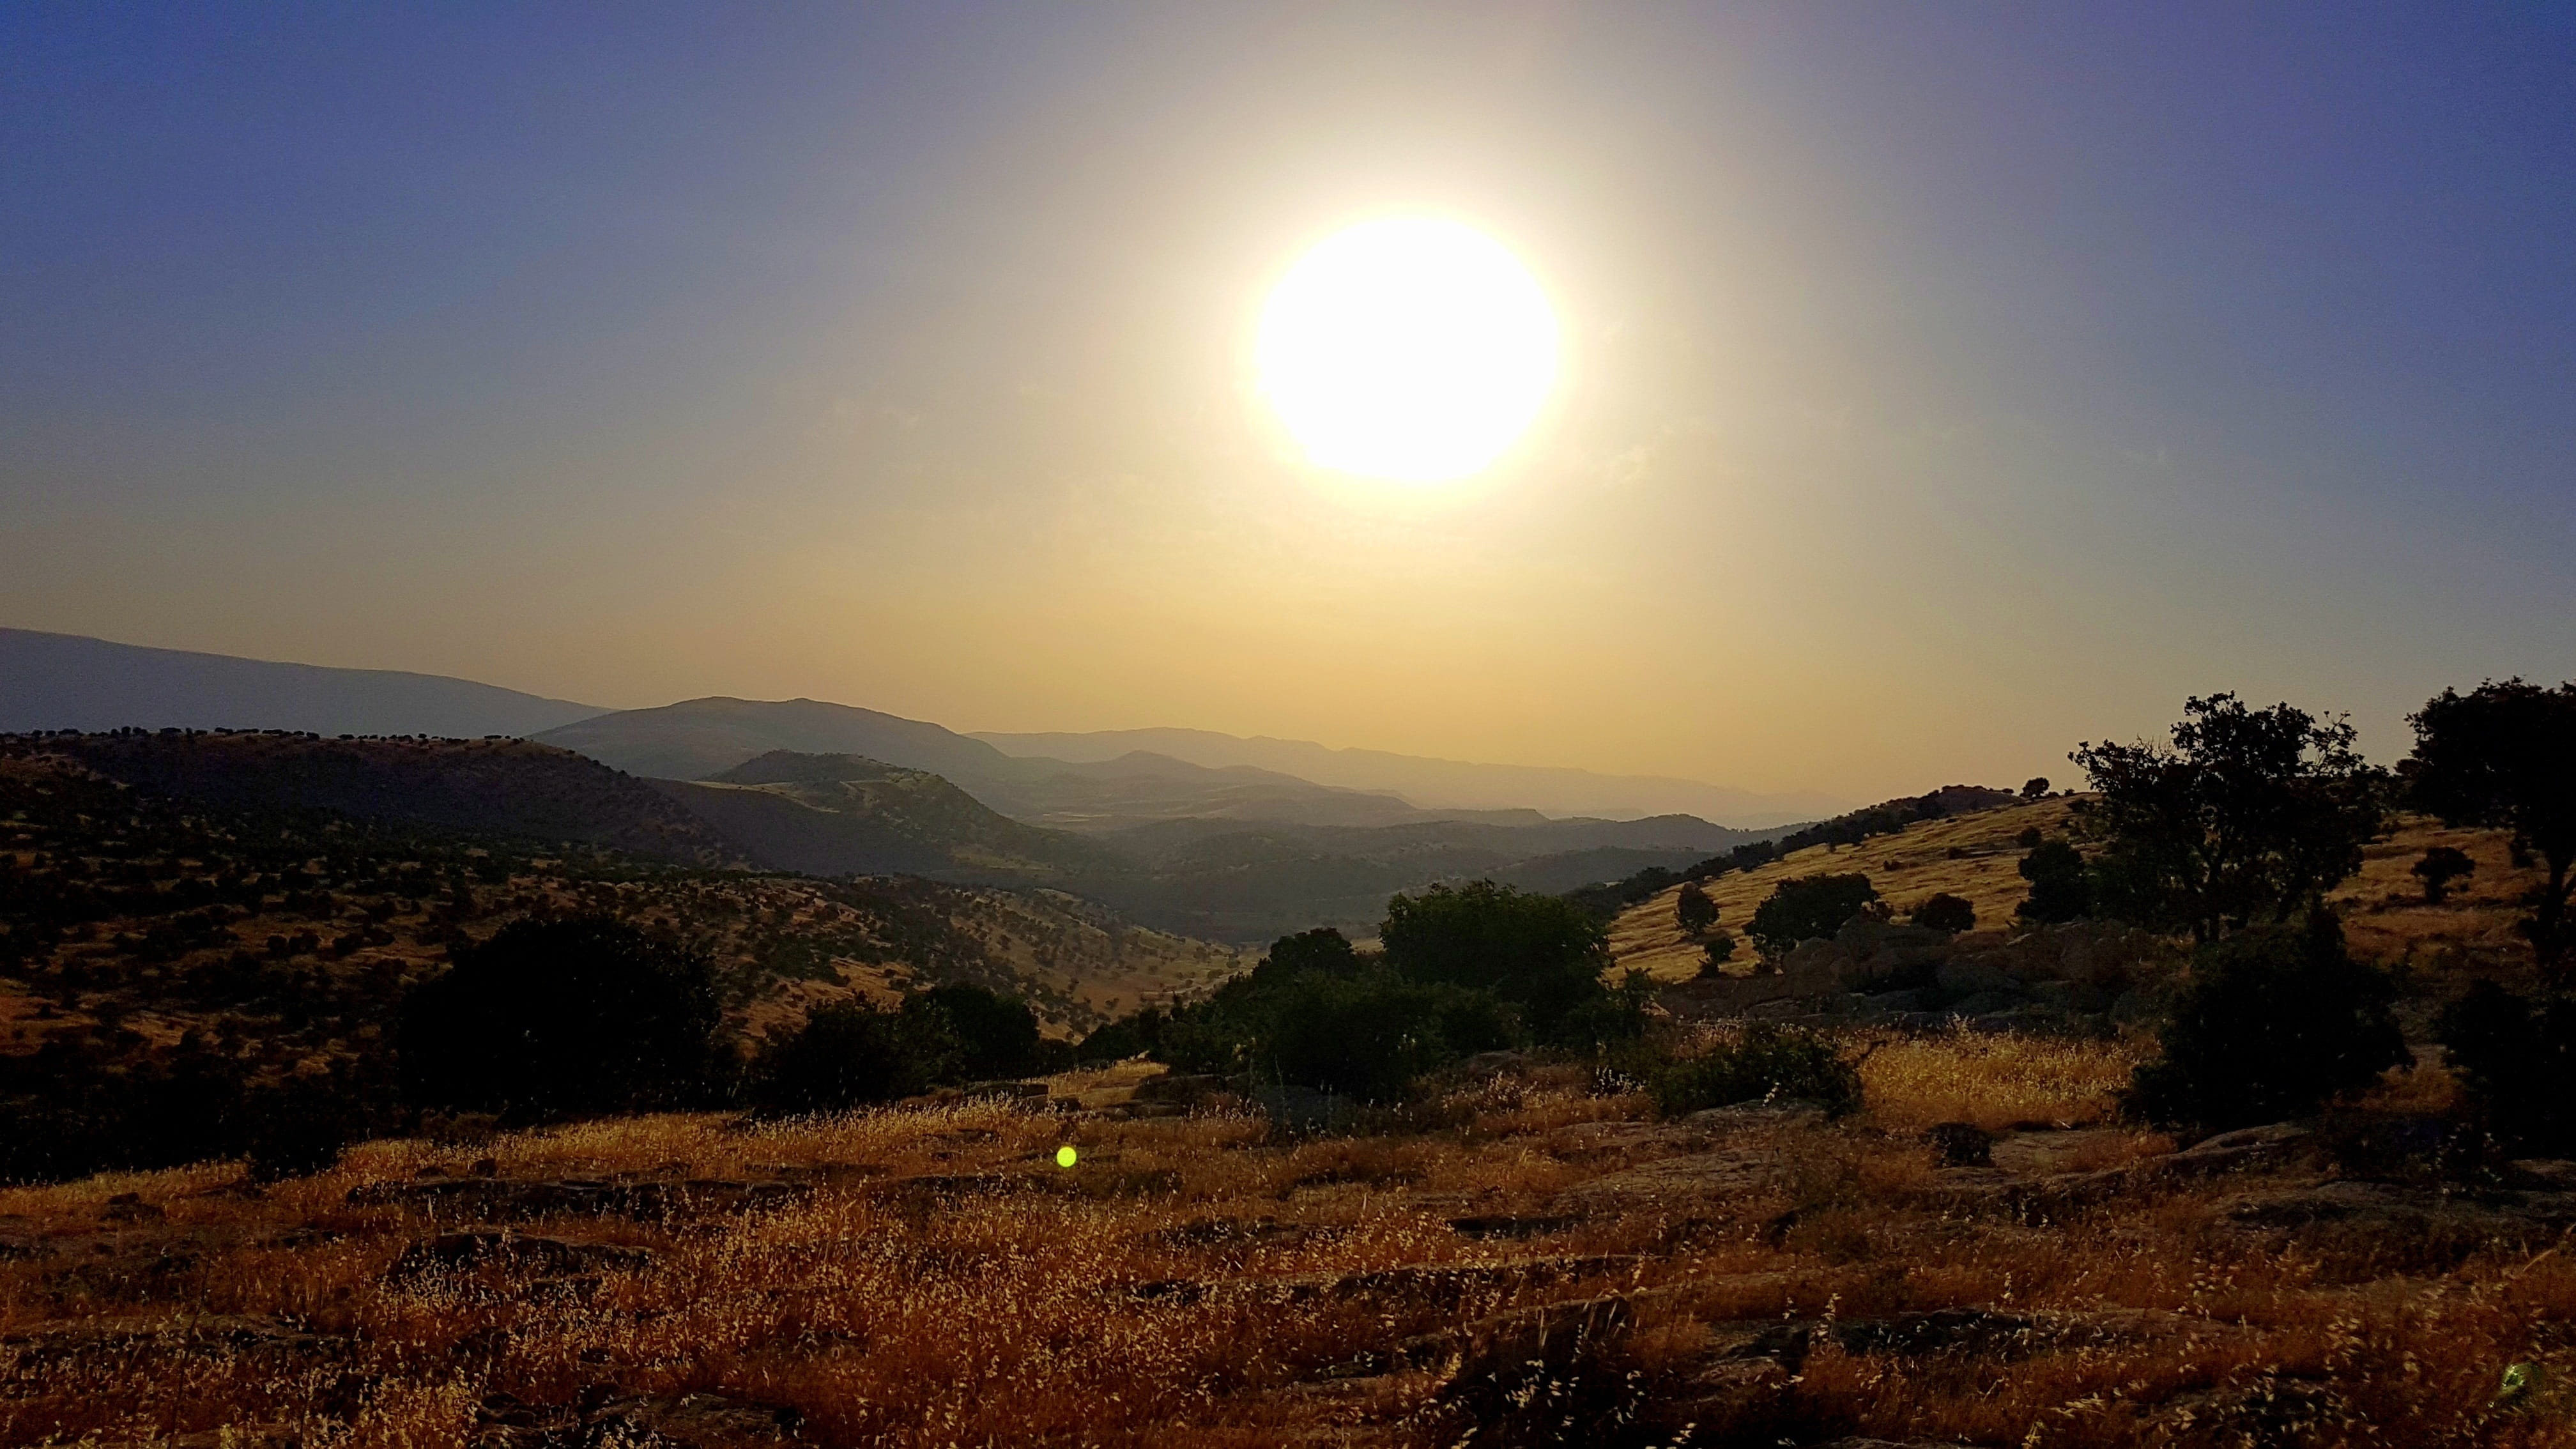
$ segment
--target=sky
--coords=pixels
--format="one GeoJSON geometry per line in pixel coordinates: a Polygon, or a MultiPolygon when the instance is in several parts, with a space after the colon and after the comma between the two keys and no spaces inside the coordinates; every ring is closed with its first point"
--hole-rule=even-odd
{"type": "Polygon", "coordinates": [[[2161,733],[2188,695],[2224,690],[2352,716],[2378,759],[2405,753],[2404,715],[2443,686],[2576,670],[2576,8],[2542,4],[1514,5],[8,6],[0,32],[0,624],[301,662],[446,673],[617,708],[710,694],[836,699],[973,731],[1184,727],[1874,799],[1948,783],[2070,779],[2076,742],[2161,733]],[[1557,310],[1563,375],[1534,431],[1489,473],[1402,488],[1318,472],[1285,443],[1249,385],[1250,333],[1269,286],[1324,236],[1386,214],[1467,221],[1524,260],[1557,310]]]}

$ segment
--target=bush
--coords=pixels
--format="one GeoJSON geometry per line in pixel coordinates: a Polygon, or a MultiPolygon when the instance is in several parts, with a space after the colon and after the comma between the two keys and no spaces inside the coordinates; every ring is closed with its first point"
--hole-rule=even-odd
{"type": "Polygon", "coordinates": [[[1529,894],[1485,880],[1458,887],[1434,885],[1417,896],[1392,896],[1380,932],[1386,963],[1398,977],[1424,984],[1446,984],[1484,991],[1524,1009],[1524,1019],[1550,1040],[1572,1011],[1603,994],[1600,976],[1608,963],[1607,937],[1600,923],[1574,904],[1560,898],[1529,894]]]}
{"type": "Polygon", "coordinates": [[[1737,1041],[1716,1047],[1700,1057],[1673,1062],[1654,1073],[1649,1084],[1661,1112],[1671,1115],[1753,1101],[1800,1099],[1820,1103],[1831,1116],[1847,1115],[1862,1106],[1862,1086],[1857,1068],[1842,1058],[1834,1043],[1813,1032],[1757,1022],[1746,1027],[1737,1041]]]}
{"type": "Polygon", "coordinates": [[[726,1057],[716,1038],[722,1015],[712,965],[704,958],[605,917],[558,921],[518,920],[481,945],[461,952],[449,973],[415,990],[404,1005],[397,1036],[405,1095],[415,1105],[498,1112],[516,1120],[687,1106],[706,1102],[721,1086],[726,1057]]]}
{"type": "Polygon", "coordinates": [[[2413,1062],[2390,1010],[2394,990],[2384,972],[2349,959],[2338,921],[2322,912],[2302,928],[2256,927],[2199,948],[2162,1038],[2162,1056],[2137,1068],[2125,1103],[2133,1113],[2155,1124],[2220,1130],[2305,1116],[2332,1098],[2368,1089],[2388,1069],[2413,1062]]]}
{"type": "Polygon", "coordinates": [[[2083,856],[2074,846],[2063,840],[2039,839],[2019,864],[2018,873],[2031,884],[2028,896],[2016,909],[2017,917],[2042,924],[2058,923],[2079,919],[2092,911],[2093,891],[2083,856]]]}
{"type": "Polygon", "coordinates": [[[815,1011],[797,1031],[770,1040],[755,1059],[750,1074],[750,1094],[756,1107],[767,1113],[794,1114],[834,1111],[916,1095],[953,1071],[960,1049],[945,1013],[929,1007],[917,995],[899,1012],[880,1011],[862,1002],[837,1003],[815,1011]]]}
{"type": "Polygon", "coordinates": [[[2474,861],[2464,852],[2454,847],[2436,846],[2427,849],[2411,869],[2411,873],[2421,881],[2426,901],[2437,904],[2443,901],[2451,882],[2474,873],[2474,861]]]}
{"type": "Polygon", "coordinates": [[[962,1080],[978,1081],[1021,1076],[1041,1069],[1045,1045],[1035,1012],[1022,1001],[970,985],[939,986],[906,999],[905,1010],[935,1012],[942,1016],[955,1044],[954,1060],[945,1068],[962,1080]]]}
{"type": "Polygon", "coordinates": [[[2576,1151],[2576,999],[2554,993],[2534,1002],[2484,980],[2443,1011],[2435,1031],[2466,1088],[2466,1104],[2472,1116],[2499,1141],[2519,1152],[2557,1156],[2576,1151]]]}
{"type": "Polygon", "coordinates": [[[1684,884],[1676,895],[1675,922],[1686,935],[1697,937],[1716,924],[1720,915],[1718,907],[1699,885],[1695,882],[1684,884]]]}
{"type": "Polygon", "coordinates": [[[1973,929],[1976,919],[1973,904],[1963,897],[1945,892],[1933,895],[1916,906],[1909,917],[1913,924],[1956,934],[1973,929]]]}
{"type": "Polygon", "coordinates": [[[1724,963],[1732,959],[1737,951],[1737,939],[1728,932],[1718,931],[1703,942],[1704,960],[1700,974],[1705,975],[1720,974],[1724,963]]]}
{"type": "Polygon", "coordinates": [[[1354,978],[1310,972],[1287,986],[1269,1028],[1251,1045],[1256,1069],[1291,1083],[1342,1093],[1377,1103],[1403,1098],[1414,1079],[1472,1053],[1511,1045],[1518,1035],[1510,1015],[1491,995],[1445,983],[1410,982],[1379,973],[1354,978]]]}
{"type": "Polygon", "coordinates": [[[1766,958],[1782,956],[1806,939],[1832,936],[1865,905],[1879,898],[1867,875],[1852,873],[1798,877],[1782,881],[1756,910],[1747,929],[1766,958]]]}

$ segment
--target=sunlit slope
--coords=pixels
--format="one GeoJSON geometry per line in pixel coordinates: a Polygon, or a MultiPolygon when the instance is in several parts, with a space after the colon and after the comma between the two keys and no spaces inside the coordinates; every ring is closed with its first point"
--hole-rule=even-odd
{"type": "MultiPolygon", "coordinates": [[[[2401,815],[2391,836],[2367,848],[2363,869],[2332,894],[2355,953],[2367,959],[2432,968],[2528,969],[2529,949],[2513,931],[2521,896],[2542,879],[2539,869],[2512,866],[2504,832],[2448,829],[2429,819],[2401,815]],[[2476,874],[2454,886],[2442,904],[2429,904],[2410,869],[2428,847],[2460,847],[2476,862],[2476,874]]],[[[1740,938],[1737,961],[1749,960],[1753,947],[1741,938],[1754,909],[1786,878],[1826,873],[1864,872],[1900,916],[1935,893],[1949,892],[1972,902],[1980,929],[2007,927],[2028,889],[2017,868],[2024,852],[2016,840],[2027,829],[2063,834],[2074,798],[2068,797],[1910,825],[1903,831],[1844,848],[1809,847],[1753,871],[1725,874],[1703,885],[1720,910],[1718,926],[1740,938]]],[[[1698,971],[1705,957],[1699,942],[1685,937],[1674,920],[1678,885],[1620,914],[1610,930],[1616,969],[1643,968],[1662,980],[1684,980],[1698,971]]]]}

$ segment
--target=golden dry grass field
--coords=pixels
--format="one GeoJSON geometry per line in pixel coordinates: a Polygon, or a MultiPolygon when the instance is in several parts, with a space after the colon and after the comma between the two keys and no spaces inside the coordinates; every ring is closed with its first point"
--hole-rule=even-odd
{"type": "MultiPolygon", "coordinates": [[[[2105,1119],[2137,1047],[1955,1034],[1888,1041],[1863,1064],[1871,1107],[1838,1123],[1795,1110],[1733,1109],[1668,1123],[1579,1067],[1525,1068],[1461,1082],[1413,1123],[1339,1138],[1297,1138],[1219,1100],[1120,1115],[1143,1068],[1053,1083],[1061,1112],[985,1103],[764,1126],[704,1115],[627,1119],[464,1143],[377,1141],[325,1174],[256,1189],[222,1165],[0,1192],[0,1443],[15,1445],[1089,1445],[1822,1444],[1844,1436],[2001,1446],[2576,1443],[2559,1386],[2576,1365],[2576,1267],[2555,1250],[2576,1194],[2526,1185],[2453,1195],[2392,1173],[2353,1123],[2188,1151],[2105,1119]],[[1921,1129],[1964,1117],[1996,1131],[1989,1165],[1937,1167],[1921,1129]]],[[[2437,1106],[2449,1086],[2430,1068],[2382,1094],[2388,1112],[2437,1106]]]]}

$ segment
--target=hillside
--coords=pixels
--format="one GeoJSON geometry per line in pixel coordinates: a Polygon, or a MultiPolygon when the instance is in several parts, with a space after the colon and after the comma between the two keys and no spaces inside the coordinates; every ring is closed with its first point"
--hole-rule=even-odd
{"type": "MultiPolygon", "coordinates": [[[[2392,965],[2493,968],[2528,960],[2528,947],[2512,931],[2519,898],[2542,878],[2536,868],[2514,867],[2502,831],[2453,830],[2421,817],[2406,816],[2389,837],[2367,848],[2363,869],[2329,897],[2343,912],[2348,940],[2357,955],[2392,965]],[[2408,869],[2435,844],[2460,847],[2476,862],[2476,872],[2439,905],[2428,904],[2408,869]]],[[[1719,927],[1741,936],[1746,920],[1783,878],[1822,873],[1864,872],[1900,915],[1933,894],[1947,892],[1970,900],[1981,928],[2008,927],[2028,888],[2016,869],[2024,852],[2015,840],[2027,828],[2053,834],[2064,830],[2073,796],[1911,824],[1900,833],[1873,837],[1854,847],[1810,847],[1748,872],[1728,872],[1703,887],[1720,909],[1719,927]]],[[[1621,913],[1610,930],[1617,969],[1642,968],[1665,981],[1685,980],[1700,969],[1704,952],[1674,922],[1675,885],[1621,913]]]]}
{"type": "Polygon", "coordinates": [[[179,727],[310,731],[326,735],[426,734],[436,736],[529,735],[601,713],[598,708],[459,679],[399,671],[343,669],[120,644],[94,638],[0,628],[0,732],[179,727]]]}
{"type": "Polygon", "coordinates": [[[740,854],[714,830],[643,783],[568,751],[514,739],[324,738],[306,733],[169,731],[19,737],[6,747],[15,752],[59,755],[150,794],[260,811],[313,810],[372,820],[613,848],[668,860],[715,865],[740,854]]]}
{"type": "Polygon", "coordinates": [[[774,750],[702,782],[656,781],[653,786],[717,829],[766,867],[826,876],[903,873],[989,880],[1048,880],[1124,869],[1122,857],[1078,837],[1002,817],[938,775],[844,754],[814,756],[774,750]]]}
{"type": "Polygon", "coordinates": [[[1611,775],[1571,768],[1482,764],[1265,737],[1246,738],[1199,729],[1152,728],[1087,732],[977,732],[972,736],[1010,754],[1082,762],[1105,761],[1139,750],[1210,767],[1248,766],[1350,790],[1395,793],[1423,808],[1437,810],[1534,809],[1556,816],[1595,816],[1624,819],[1657,814],[1693,814],[1741,828],[1758,829],[1834,814],[1847,803],[1816,792],[1764,793],[1669,777],[1611,775]]]}

